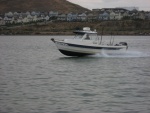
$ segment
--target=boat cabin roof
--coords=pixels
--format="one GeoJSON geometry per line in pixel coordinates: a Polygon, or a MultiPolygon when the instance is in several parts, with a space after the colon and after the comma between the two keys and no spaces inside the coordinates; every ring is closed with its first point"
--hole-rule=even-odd
{"type": "Polygon", "coordinates": [[[89,27],[84,27],[83,30],[77,30],[72,33],[83,35],[86,34],[97,34],[96,29],[95,31],[91,31],[89,27]]]}
{"type": "Polygon", "coordinates": [[[97,32],[93,31],[82,31],[79,30],[75,31],[72,33],[84,35],[85,34],[97,34],[97,32]]]}

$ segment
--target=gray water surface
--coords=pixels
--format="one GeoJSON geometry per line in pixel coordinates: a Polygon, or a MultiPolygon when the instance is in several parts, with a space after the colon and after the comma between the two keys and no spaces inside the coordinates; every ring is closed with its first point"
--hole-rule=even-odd
{"type": "MultiPolygon", "coordinates": [[[[104,51],[100,54],[84,57],[68,57],[61,54],[57,49],[54,43],[50,41],[51,36],[0,36],[0,113],[150,113],[150,37],[138,36],[121,36],[115,37],[116,42],[119,41],[125,41],[129,43],[129,48],[126,52],[125,50],[109,54],[104,51]]],[[[66,38],[63,36],[52,36],[57,39],[62,38],[66,38]]],[[[104,37],[108,42],[109,37],[104,37]]],[[[74,36],[67,36],[67,38],[71,38],[74,36]]]]}

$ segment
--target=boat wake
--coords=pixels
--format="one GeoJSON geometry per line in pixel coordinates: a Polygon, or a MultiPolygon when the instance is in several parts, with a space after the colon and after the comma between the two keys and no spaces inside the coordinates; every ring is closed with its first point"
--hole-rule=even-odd
{"type": "Polygon", "coordinates": [[[100,53],[92,56],[95,57],[100,57],[113,58],[132,58],[145,57],[150,57],[150,53],[145,53],[138,51],[119,51],[113,52],[115,51],[111,52],[107,52],[104,50],[100,53]]]}

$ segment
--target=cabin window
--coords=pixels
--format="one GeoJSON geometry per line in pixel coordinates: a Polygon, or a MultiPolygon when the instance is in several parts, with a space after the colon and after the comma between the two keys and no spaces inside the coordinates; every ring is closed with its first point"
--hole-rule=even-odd
{"type": "Polygon", "coordinates": [[[78,35],[75,35],[74,39],[82,39],[83,35],[82,35],[76,34],[78,35]]]}
{"type": "Polygon", "coordinates": [[[97,41],[99,39],[97,35],[98,34],[91,34],[90,36],[91,40],[97,41]]]}
{"type": "Polygon", "coordinates": [[[90,37],[88,33],[85,38],[85,40],[90,40],[90,37]]]}

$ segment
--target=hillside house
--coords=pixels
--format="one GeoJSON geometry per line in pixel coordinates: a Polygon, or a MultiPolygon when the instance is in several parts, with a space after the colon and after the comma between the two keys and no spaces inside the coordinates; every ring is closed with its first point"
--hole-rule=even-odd
{"type": "Polygon", "coordinates": [[[33,16],[37,15],[38,14],[34,11],[32,11],[30,15],[33,16]]]}
{"type": "Polygon", "coordinates": [[[5,23],[8,24],[12,24],[14,21],[14,17],[9,17],[5,16],[4,19],[5,23]]]}
{"type": "Polygon", "coordinates": [[[77,18],[78,14],[74,13],[68,13],[67,16],[67,21],[71,22],[72,21],[77,21],[77,18]]]}
{"type": "Polygon", "coordinates": [[[112,11],[111,13],[110,11],[110,20],[120,20],[124,17],[126,13],[121,12],[117,12],[116,10],[116,12],[112,11]]]}
{"type": "Polygon", "coordinates": [[[27,10],[26,15],[30,15],[32,14],[28,11],[27,10]]]}
{"type": "Polygon", "coordinates": [[[57,18],[58,21],[66,21],[67,17],[67,15],[65,14],[59,14],[57,18]]]}
{"type": "Polygon", "coordinates": [[[17,23],[23,23],[23,17],[21,16],[17,19],[17,23]]]}
{"type": "Polygon", "coordinates": [[[87,21],[87,17],[86,13],[80,13],[82,14],[78,14],[77,19],[77,21],[87,21]]]}
{"type": "Polygon", "coordinates": [[[32,22],[33,21],[33,17],[31,15],[27,15],[27,18],[28,22],[32,22]]]}
{"type": "Polygon", "coordinates": [[[52,17],[57,17],[58,16],[58,12],[56,11],[50,11],[49,14],[50,19],[52,17]]]}
{"type": "Polygon", "coordinates": [[[116,12],[116,20],[120,20],[128,13],[123,12],[116,12]]]}
{"type": "Polygon", "coordinates": [[[13,16],[16,17],[18,17],[20,14],[18,12],[14,12],[13,16]]]}
{"type": "Polygon", "coordinates": [[[98,18],[100,20],[109,20],[110,19],[110,15],[109,12],[103,11],[101,11],[98,18]]]}
{"type": "Polygon", "coordinates": [[[87,21],[90,22],[97,21],[98,19],[98,14],[96,13],[91,13],[87,14],[87,21]]]}
{"type": "Polygon", "coordinates": [[[128,11],[127,11],[123,13],[121,11],[123,18],[128,16],[128,11]]]}
{"type": "Polygon", "coordinates": [[[150,12],[146,12],[145,14],[145,18],[146,20],[150,20],[150,12]]]}
{"type": "Polygon", "coordinates": [[[146,16],[144,12],[142,11],[140,12],[138,12],[138,19],[140,19],[145,20],[146,16]]]}
{"type": "Polygon", "coordinates": [[[22,19],[23,24],[24,23],[28,23],[29,21],[30,20],[26,17],[22,19]]]}
{"type": "Polygon", "coordinates": [[[45,16],[44,20],[47,21],[49,21],[50,17],[48,16],[49,15],[45,16]]]}
{"type": "Polygon", "coordinates": [[[128,17],[130,17],[130,19],[140,19],[145,20],[146,16],[144,12],[143,11],[139,12],[130,11],[128,14],[128,17]]]}
{"type": "Polygon", "coordinates": [[[39,21],[44,21],[45,20],[45,16],[42,12],[42,14],[39,15],[41,16],[39,16],[41,20],[39,21]]]}
{"type": "Polygon", "coordinates": [[[14,16],[12,12],[7,12],[9,13],[5,13],[5,17],[12,18],[14,16]]]}
{"type": "Polygon", "coordinates": [[[43,21],[43,17],[39,16],[37,16],[37,21],[43,21]]]}
{"type": "Polygon", "coordinates": [[[77,21],[78,14],[76,13],[72,13],[72,19],[73,21],[77,21]]]}
{"type": "Polygon", "coordinates": [[[31,17],[33,17],[33,21],[36,22],[38,21],[37,15],[33,16],[31,17]]]}
{"type": "Polygon", "coordinates": [[[71,22],[73,20],[72,15],[72,13],[68,13],[67,16],[67,21],[71,22]]]}
{"type": "Polygon", "coordinates": [[[111,13],[110,11],[110,20],[116,20],[116,13],[112,11],[111,13]]]}

